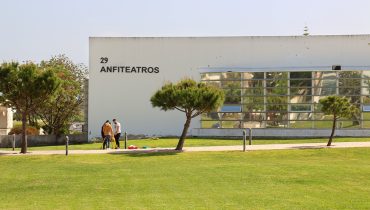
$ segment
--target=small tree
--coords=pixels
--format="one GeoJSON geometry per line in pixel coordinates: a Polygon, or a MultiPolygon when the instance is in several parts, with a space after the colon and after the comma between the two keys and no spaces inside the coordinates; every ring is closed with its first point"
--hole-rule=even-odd
{"type": "Polygon", "coordinates": [[[74,64],[69,58],[64,55],[59,55],[51,58],[50,60],[41,62],[41,67],[51,69],[61,81],[60,87],[54,96],[49,98],[44,104],[36,110],[36,113],[44,123],[43,129],[49,134],[54,134],[58,136],[63,133],[65,133],[72,120],[81,114],[81,103],[85,100],[83,88],[84,82],[87,76],[87,68],[83,65],[74,64]]]}
{"type": "Polygon", "coordinates": [[[153,107],[158,107],[165,111],[175,109],[185,113],[186,117],[186,121],[181,135],[178,143],[175,150],[182,150],[188,129],[190,126],[191,119],[203,113],[216,109],[222,105],[225,97],[223,91],[216,87],[197,82],[191,79],[184,79],[175,84],[169,83],[164,85],[161,89],[156,92],[150,99],[153,107]]]}
{"type": "Polygon", "coordinates": [[[51,70],[38,68],[38,66],[32,63],[28,63],[20,65],[15,62],[10,63],[3,63],[0,67],[0,103],[1,103],[16,110],[22,115],[22,130],[21,153],[27,153],[27,144],[26,131],[27,117],[39,107],[52,95],[53,95],[59,84],[59,80],[58,79],[51,70]]]}
{"type": "Polygon", "coordinates": [[[322,111],[327,115],[333,115],[333,118],[332,131],[328,141],[327,146],[331,146],[332,141],[336,127],[337,120],[341,118],[351,118],[356,115],[359,111],[357,107],[356,107],[352,104],[350,102],[347,98],[343,97],[335,96],[329,96],[322,99],[321,98],[319,102],[322,106],[322,111]]]}

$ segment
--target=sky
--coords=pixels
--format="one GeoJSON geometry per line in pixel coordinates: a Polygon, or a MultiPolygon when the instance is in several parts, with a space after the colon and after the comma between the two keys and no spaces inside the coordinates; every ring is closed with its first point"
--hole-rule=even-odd
{"type": "Polygon", "coordinates": [[[65,54],[76,63],[82,63],[88,66],[88,38],[97,36],[132,37],[195,36],[272,36],[303,35],[304,26],[308,27],[310,35],[365,34],[370,34],[370,0],[224,0],[68,0],[0,0],[0,62],[13,61],[23,62],[28,61],[40,62],[58,54],[65,54]]]}

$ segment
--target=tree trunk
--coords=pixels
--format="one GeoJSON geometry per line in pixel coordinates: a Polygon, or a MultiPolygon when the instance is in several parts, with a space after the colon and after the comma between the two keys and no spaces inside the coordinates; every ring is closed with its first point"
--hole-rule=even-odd
{"type": "Polygon", "coordinates": [[[22,115],[22,130],[21,147],[21,153],[26,154],[27,152],[27,139],[26,128],[27,120],[27,116],[26,112],[23,112],[22,115]]]}
{"type": "Polygon", "coordinates": [[[336,119],[337,121],[335,114],[334,116],[333,123],[331,135],[330,134],[329,140],[327,144],[327,146],[331,146],[332,141],[336,127],[336,119]]]}
{"type": "Polygon", "coordinates": [[[175,150],[181,151],[183,147],[186,136],[188,129],[190,126],[191,119],[191,115],[187,116],[186,123],[184,125],[183,131],[180,137],[179,141],[175,150]]]}

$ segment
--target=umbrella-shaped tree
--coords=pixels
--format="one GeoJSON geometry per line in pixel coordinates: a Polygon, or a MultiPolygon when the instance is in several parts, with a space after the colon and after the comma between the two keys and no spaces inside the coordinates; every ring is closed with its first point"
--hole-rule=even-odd
{"type": "Polygon", "coordinates": [[[51,69],[47,69],[41,68],[37,65],[32,63],[19,64],[15,62],[10,63],[3,63],[0,67],[0,102],[5,105],[14,109],[22,115],[22,130],[21,153],[27,153],[27,143],[26,132],[27,116],[39,107],[43,105],[45,101],[49,99],[50,96],[54,94],[59,85],[59,80],[55,75],[51,69]]]}
{"type": "Polygon", "coordinates": [[[327,146],[331,146],[332,140],[335,132],[337,120],[341,118],[350,118],[356,115],[359,111],[357,107],[350,103],[349,99],[344,97],[334,96],[327,96],[329,97],[321,98],[319,102],[322,106],[321,111],[328,115],[333,115],[333,118],[332,131],[328,141],[327,146]]]}
{"type": "Polygon", "coordinates": [[[162,86],[162,88],[155,93],[150,99],[153,107],[158,107],[162,110],[166,111],[171,110],[177,110],[185,113],[186,119],[183,130],[176,148],[176,150],[182,150],[188,129],[190,127],[191,119],[205,112],[208,112],[216,109],[222,105],[225,97],[223,91],[219,88],[202,83],[198,83],[191,79],[186,78],[182,80],[175,84],[171,83],[168,83],[162,86]]]}

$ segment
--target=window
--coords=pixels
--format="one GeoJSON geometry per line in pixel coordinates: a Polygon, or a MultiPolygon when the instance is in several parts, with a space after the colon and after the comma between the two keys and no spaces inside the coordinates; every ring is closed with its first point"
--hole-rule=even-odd
{"type": "Polygon", "coordinates": [[[218,87],[222,88],[225,94],[225,101],[223,106],[218,110],[202,115],[201,120],[202,127],[206,128],[320,128],[331,128],[333,116],[323,114],[319,100],[327,96],[334,95],[338,95],[348,97],[352,103],[356,105],[360,109],[362,113],[352,119],[341,119],[341,124],[337,126],[342,129],[353,128],[370,128],[370,71],[331,71],[303,71],[281,72],[229,72],[213,73],[215,72],[201,74],[201,78],[202,82],[218,87]]]}

